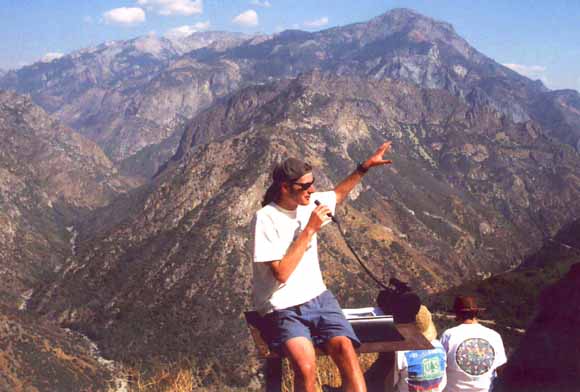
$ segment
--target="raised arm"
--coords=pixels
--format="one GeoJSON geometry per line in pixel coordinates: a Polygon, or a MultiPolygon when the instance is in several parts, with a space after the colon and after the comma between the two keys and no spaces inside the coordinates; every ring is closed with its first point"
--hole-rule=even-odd
{"type": "Polygon", "coordinates": [[[352,189],[358,184],[369,169],[376,166],[387,165],[391,164],[392,160],[386,160],[383,158],[385,154],[390,152],[392,142],[388,141],[380,146],[373,154],[359,165],[357,169],[336,186],[334,190],[336,194],[337,204],[343,202],[352,189]]]}

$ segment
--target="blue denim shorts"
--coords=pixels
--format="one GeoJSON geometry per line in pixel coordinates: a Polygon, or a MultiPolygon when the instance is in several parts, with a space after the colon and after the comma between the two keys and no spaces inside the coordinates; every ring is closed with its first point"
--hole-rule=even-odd
{"type": "Polygon", "coordinates": [[[327,290],[313,299],[303,304],[280,310],[276,310],[264,316],[265,320],[266,336],[270,349],[280,354],[284,343],[291,338],[300,337],[306,337],[317,347],[323,348],[325,343],[330,339],[337,336],[346,336],[351,340],[355,348],[360,346],[360,342],[351,325],[346,319],[338,302],[331,292],[327,290]]]}

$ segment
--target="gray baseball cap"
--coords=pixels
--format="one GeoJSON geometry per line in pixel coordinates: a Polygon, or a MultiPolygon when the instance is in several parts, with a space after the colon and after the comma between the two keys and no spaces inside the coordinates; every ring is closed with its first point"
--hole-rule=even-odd
{"type": "Polygon", "coordinates": [[[289,182],[293,182],[297,180],[304,175],[308,173],[312,172],[312,166],[305,162],[295,158],[291,157],[280,163],[275,166],[273,173],[273,181],[276,183],[289,182]]]}

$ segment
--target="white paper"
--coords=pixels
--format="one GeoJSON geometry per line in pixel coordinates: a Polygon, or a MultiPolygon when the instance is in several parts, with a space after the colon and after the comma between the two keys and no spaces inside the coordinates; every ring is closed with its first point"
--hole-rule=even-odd
{"type": "Polygon", "coordinates": [[[353,319],[367,317],[372,317],[384,315],[384,312],[380,308],[376,307],[367,307],[363,308],[348,308],[342,309],[343,313],[347,319],[353,319]]]}

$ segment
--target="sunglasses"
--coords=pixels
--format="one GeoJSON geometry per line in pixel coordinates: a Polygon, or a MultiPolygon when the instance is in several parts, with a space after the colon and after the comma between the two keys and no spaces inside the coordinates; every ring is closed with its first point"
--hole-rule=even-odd
{"type": "Polygon", "coordinates": [[[314,184],[315,181],[314,178],[312,182],[305,183],[293,182],[291,183],[294,185],[295,185],[299,186],[302,191],[306,191],[307,190],[314,184]]]}

